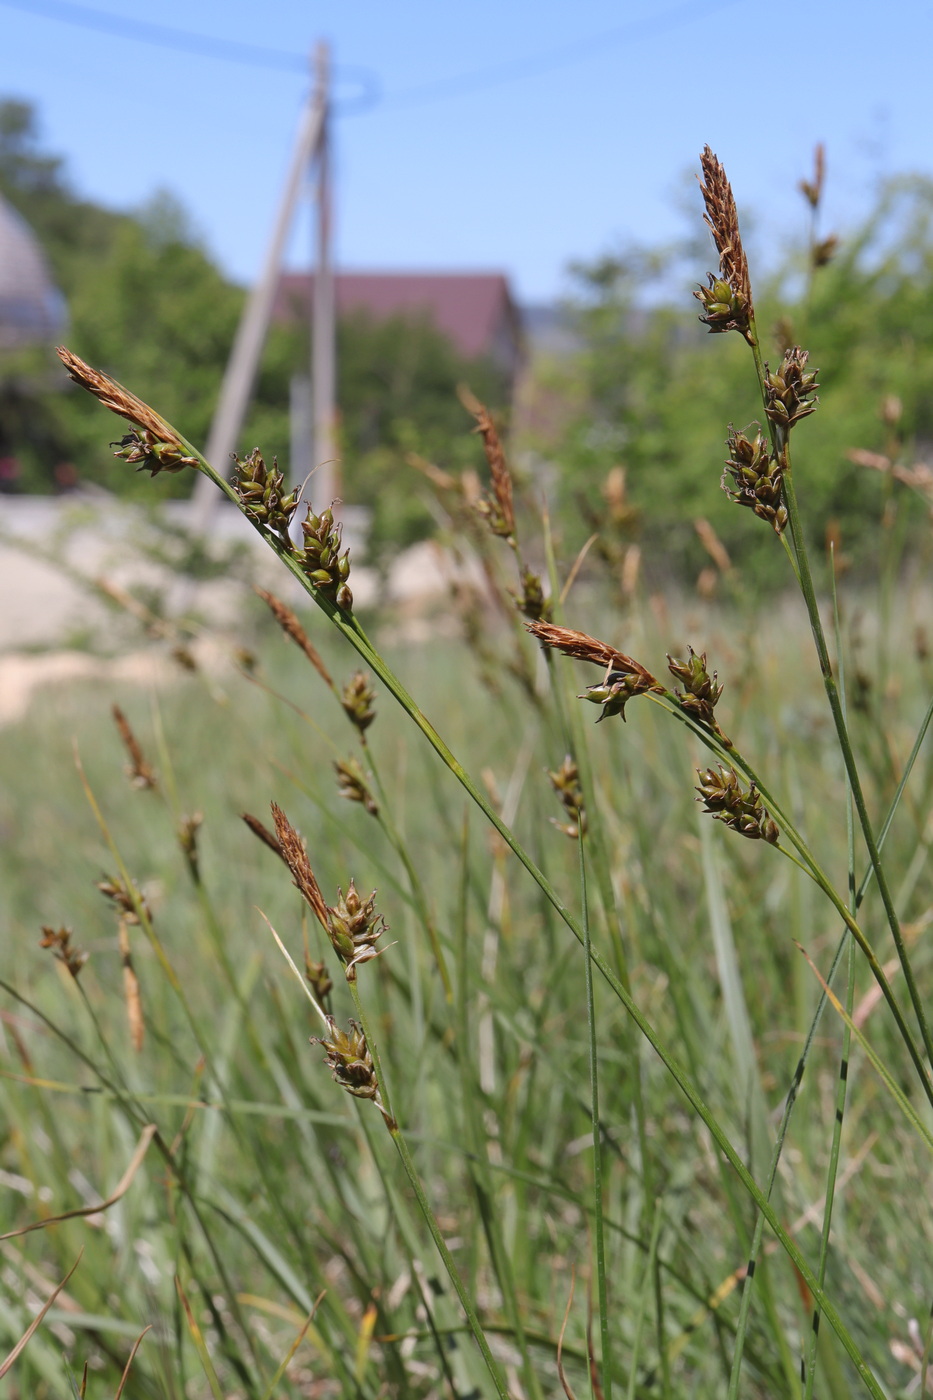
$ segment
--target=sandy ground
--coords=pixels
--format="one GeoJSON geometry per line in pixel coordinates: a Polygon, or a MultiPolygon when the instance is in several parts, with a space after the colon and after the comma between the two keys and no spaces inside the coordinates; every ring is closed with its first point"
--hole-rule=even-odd
{"type": "MultiPolygon", "coordinates": [[[[222,577],[182,593],[169,560],[187,523],[187,502],[170,502],[160,511],[161,526],[146,512],[125,506],[104,495],[54,498],[0,496],[0,724],[10,724],[25,713],[36,688],[92,677],[147,685],[168,683],[180,673],[163,649],[139,649],[140,623],[105,601],[92,584],[101,578],[124,592],[148,589],[167,598],[169,612],[193,609],[205,621],[209,633],[224,635],[226,644],[200,643],[199,663],[210,669],[235,643],[239,616],[248,585],[222,577]]],[[[351,581],[357,605],[372,603],[380,589],[410,617],[432,599],[446,595],[456,567],[435,545],[421,544],[400,555],[384,584],[373,570],[355,565],[351,581]]],[[[212,549],[222,553],[236,547],[248,552],[251,568],[257,579],[295,605],[304,596],[235,508],[220,507],[211,526],[212,549]]],[[[361,556],[361,520],[348,511],[344,534],[353,558],[361,556]]]]}

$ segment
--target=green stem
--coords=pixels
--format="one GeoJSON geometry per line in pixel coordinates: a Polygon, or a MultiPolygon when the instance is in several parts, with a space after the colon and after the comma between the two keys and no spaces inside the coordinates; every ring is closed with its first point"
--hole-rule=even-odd
{"type": "MultiPolygon", "coordinates": [[[[678,1060],[671,1054],[629,993],[596,949],[591,950],[590,958],[656,1053],[735,1171],[745,1189],[760,1208],[775,1235],[809,1287],[853,1363],[862,1382],[875,1400],[885,1400],[884,1394],[831,1300],[825,1295],[809,1265],[745,1165],[732,1142],[678,1060]]],[[[582,944],[584,940],[582,928],[545,877],[491,807],[489,803],[373,647],[355,618],[344,612],[312,586],[299,567],[297,559],[257,521],[250,522],[341,633],[373,669],[530,874],[563,921],[582,944]]],[[[202,471],[242,510],[235,492],[189,443],[184,446],[199,459],[202,471]]],[[[450,1258],[435,1221],[437,1246],[450,1258]]],[[[399,1149],[404,1161],[407,1151],[403,1139],[399,1149]]]]}
{"type": "Polygon", "coordinates": [[[612,1368],[609,1335],[609,1312],[604,1239],[602,1165],[602,1134],[599,1109],[599,1093],[595,1001],[593,981],[593,965],[587,895],[585,841],[581,822],[578,835],[581,902],[587,1016],[593,1147],[593,1187],[597,1282],[601,1345],[602,1383],[605,1400],[612,1400],[612,1368]]]}
{"type": "Polygon", "coordinates": [[[354,979],[349,985],[355,1006],[373,1062],[386,1110],[389,1114],[386,1122],[421,1210],[443,1263],[456,1292],[471,1331],[501,1400],[509,1400],[509,1396],[468,1292],[428,1200],[404,1136],[390,1107],[390,1101],[376,1043],[371,1034],[357,983],[354,979]]]}
{"type": "MultiPolygon", "coordinates": [[[[883,969],[867,938],[848,907],[819,865],[793,823],[751,766],[734,747],[726,748],[713,732],[698,724],[681,710],[674,694],[665,692],[648,696],[685,724],[715,754],[741,770],[758,789],[771,814],[775,816],[805,862],[803,867],[833,905],[860,947],[895,1020],[898,1030],[916,1068],[926,1096],[933,1107],[933,1082],[883,969]]],[[[779,846],[783,854],[793,859],[792,853],[779,846]]],[[[877,866],[871,865],[872,872],[877,876],[877,866]]]]}
{"type": "MultiPolygon", "coordinates": [[[[774,455],[783,465],[783,490],[797,566],[798,579],[808,615],[821,673],[862,833],[914,1010],[929,1063],[933,1066],[933,1044],[921,996],[917,986],[869,816],[828,651],[812,577],[805,537],[795,490],[789,447],[788,430],[769,421],[769,432],[774,455]]],[[[766,379],[756,332],[752,327],[752,347],[762,400],[767,411],[766,379]]]]}

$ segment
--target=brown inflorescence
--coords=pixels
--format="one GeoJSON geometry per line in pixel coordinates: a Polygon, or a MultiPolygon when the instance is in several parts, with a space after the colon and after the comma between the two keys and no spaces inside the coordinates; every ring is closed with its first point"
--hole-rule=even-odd
{"type": "Polygon", "coordinates": [[[476,510],[486,521],[493,535],[505,538],[514,537],[515,527],[512,481],[499,434],[495,424],[488,410],[464,385],[459,391],[461,402],[476,420],[475,432],[482,437],[486,459],[490,471],[492,491],[482,496],[476,503],[476,510]]]}
{"type": "Polygon", "coordinates": [[[705,308],[700,318],[713,333],[736,329],[752,344],[754,339],[751,327],[754,313],[747,261],[741,238],[735,201],[731,185],[719,160],[707,144],[701,156],[701,191],[706,209],[705,220],[711,231],[720,260],[720,276],[709,275],[709,286],[693,293],[705,308]]]}
{"type": "Polygon", "coordinates": [[[629,700],[648,691],[664,695],[664,689],[652,674],[638,662],[605,643],[586,634],[543,621],[526,623],[527,630],[545,646],[559,650],[567,656],[605,666],[606,674],[599,684],[588,687],[585,694],[578,697],[602,705],[600,720],[618,714],[624,718],[625,706],[629,700]]]}
{"type": "Polygon", "coordinates": [[[281,845],[276,836],[253,814],[246,812],[241,812],[240,817],[257,838],[276,854],[287,864],[281,845]]]}
{"type": "Polygon", "coordinates": [[[568,754],[557,770],[545,770],[550,783],[561,803],[569,820],[565,825],[552,818],[550,819],[557,829],[570,838],[577,839],[587,831],[587,821],[582,788],[580,782],[578,766],[568,754]]]}
{"type": "Polygon", "coordinates": [[[200,811],[189,815],[185,814],[180,818],[177,831],[180,848],[188,866],[192,878],[196,884],[200,884],[200,873],[198,839],[199,830],[203,822],[203,815],[200,811]]]}
{"type": "Polygon", "coordinates": [[[294,883],[324,928],[328,929],[327,907],[322,893],[310,865],[303,842],[288,820],[283,810],[274,801],[271,806],[278,844],[283,858],[291,871],[294,883]]]}
{"type": "Polygon", "coordinates": [[[367,812],[374,817],[378,817],[379,809],[370,787],[362,766],[356,758],[352,757],[334,762],[334,768],[337,775],[339,795],[347,800],[362,804],[367,812]]]}
{"type": "Polygon", "coordinates": [[[386,930],[385,918],[375,910],[376,891],[366,901],[362,900],[352,879],[345,897],[339,888],[337,905],[327,907],[327,928],[333,947],[345,965],[348,982],[355,980],[355,969],[357,964],[371,960],[379,954],[374,945],[386,930]]]}
{"type": "Polygon", "coordinates": [[[325,1050],[327,1063],[331,1069],[336,1082],[353,1096],[372,1101],[382,1113],[390,1129],[394,1130],[397,1126],[383,1105],[373,1062],[362,1028],[353,1019],[349,1023],[349,1032],[344,1032],[338,1028],[333,1017],[327,1016],[328,1035],[311,1038],[311,1044],[320,1044],[325,1050]]]}
{"type": "Polygon", "coordinates": [[[39,946],[44,949],[51,949],[55,958],[62,962],[73,978],[77,978],[89,955],[72,943],[73,931],[65,926],[55,930],[49,926],[42,926],[42,937],[39,946]]]}
{"type": "Polygon", "coordinates": [[[797,422],[816,411],[818,400],[813,397],[818,386],[818,371],[807,371],[808,352],[796,345],[785,351],[782,363],[774,373],[770,373],[769,366],[765,363],[765,412],[770,421],[785,434],[797,422]]]}
{"type": "Polygon", "coordinates": [[[115,702],[110,709],[122,741],[130,759],[130,763],[125,770],[133,786],[143,789],[155,789],[158,785],[154,770],[145,758],[140,745],[125,715],[115,702]]]}
{"type": "Polygon", "coordinates": [[[257,586],[254,591],[267,605],[276,621],[282,630],[302,651],[329,688],[334,690],[334,683],[321,657],[311,642],[294,611],[272,592],[257,586]]]}
{"type": "Polygon", "coordinates": [[[140,918],[151,920],[151,911],[141,891],[129,879],[125,882],[118,876],[96,882],[98,888],[103,895],[114,903],[120,912],[121,919],[128,925],[139,924],[140,918]]]}
{"type": "Polygon", "coordinates": [[[63,346],[58,346],[57,353],[73,381],[95,396],[104,406],[133,425],[132,430],[119,441],[119,449],[114,455],[140,465],[140,469],[148,469],[153,476],[162,471],[176,472],[188,467],[198,468],[198,460],[187,453],[185,446],[171,428],[147,405],[113,379],[90,366],[63,346]]]}

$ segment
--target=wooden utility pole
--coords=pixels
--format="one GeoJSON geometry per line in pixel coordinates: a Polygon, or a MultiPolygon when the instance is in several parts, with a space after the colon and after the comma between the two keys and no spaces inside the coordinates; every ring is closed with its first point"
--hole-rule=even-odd
{"type": "MultiPolygon", "coordinates": [[[[222,474],[228,473],[231,454],[235,452],[255,383],[281,271],[283,254],[297,204],[309,168],[316,159],[318,182],[318,233],[312,347],[312,379],[314,386],[314,465],[334,456],[334,380],[333,279],[330,260],[330,209],[328,141],[329,83],[329,55],[327,45],[321,42],[315,52],[316,83],[303,112],[289,170],[260,277],[249,294],[226,369],[205,452],[208,461],[222,474]],[[318,346],[328,346],[318,395],[318,346]],[[317,287],[323,282],[328,290],[318,312],[317,287]],[[326,275],[321,277],[321,265],[326,263],[326,275]]],[[[199,475],[193,495],[192,528],[206,531],[219,495],[208,478],[199,475]]],[[[315,490],[317,500],[325,494],[326,477],[315,490]]],[[[332,492],[322,504],[329,504],[332,492]]]]}
{"type": "Polygon", "coordinates": [[[320,136],[318,146],[316,196],[317,205],[315,263],[311,317],[311,362],[313,423],[312,456],[316,474],[313,498],[325,507],[338,495],[339,477],[336,455],[336,388],[335,373],[336,345],[335,290],[332,257],[332,225],[330,116],[327,98],[329,91],[329,49],[324,42],[316,48],[316,91],[322,95],[320,136]]]}

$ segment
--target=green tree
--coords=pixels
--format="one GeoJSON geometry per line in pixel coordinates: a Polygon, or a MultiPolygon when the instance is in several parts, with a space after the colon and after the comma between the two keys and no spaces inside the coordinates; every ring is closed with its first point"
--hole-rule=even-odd
{"type": "Polygon", "coordinates": [[[373,508],[372,545],[377,553],[404,545],[429,534],[433,528],[429,491],[421,488],[417,474],[406,460],[414,452],[447,470],[456,471],[483,462],[479,442],[471,435],[472,421],[457,399],[457,384],[466,383],[476,395],[494,405],[502,404],[508,392],[503,375],[487,357],[467,358],[458,353],[452,342],[424,317],[395,317],[378,322],[361,313],[343,319],[338,328],[338,393],[344,498],[373,508]]]}
{"type": "MultiPolygon", "coordinates": [[[[680,251],[635,250],[576,268],[577,290],[571,309],[582,348],[573,365],[564,366],[571,409],[556,438],[543,445],[558,461],[568,505],[582,491],[597,499],[594,486],[614,465],[625,465],[631,499],[640,512],[649,555],[669,571],[695,573],[706,560],[691,521],[698,516],[708,517],[740,566],[755,559],[754,572],[762,583],[770,581],[770,558],[762,553],[746,513],[710,489],[722,473],[727,425],[742,427],[761,416],[745,349],[735,336],[711,338],[697,321],[680,251]],[[682,287],[678,302],[657,292],[676,280],[682,287]]],[[[800,343],[811,352],[811,365],[831,367],[823,377],[819,412],[809,419],[798,443],[796,476],[817,546],[831,522],[840,524],[845,552],[856,561],[867,556],[887,492],[883,478],[850,461],[849,449],[895,450],[911,462],[933,438],[933,183],[913,176],[888,181],[866,222],[843,240],[834,259],[808,276],[806,251],[790,247],[775,272],[755,280],[759,328],[769,332],[763,349],[773,366],[787,343],[800,343]],[[894,436],[881,411],[888,396],[897,396],[903,411],[894,436]]],[[[908,529],[924,520],[923,507],[899,490],[901,516],[908,529]]],[[[705,269],[690,249],[690,272],[695,285],[705,269]]]]}

